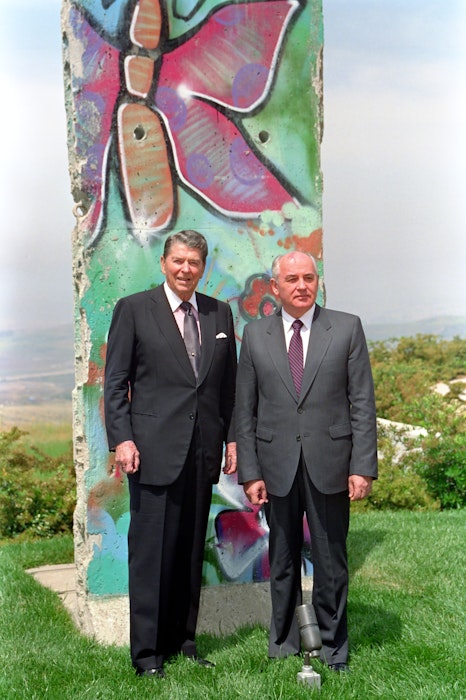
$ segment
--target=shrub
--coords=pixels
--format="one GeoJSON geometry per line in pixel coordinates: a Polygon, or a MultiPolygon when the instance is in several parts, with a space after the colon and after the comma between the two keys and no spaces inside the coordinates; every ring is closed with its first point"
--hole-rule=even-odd
{"type": "MultiPolygon", "coordinates": [[[[425,400],[430,401],[432,394],[432,386],[439,381],[450,381],[464,374],[466,365],[466,340],[458,338],[448,341],[433,335],[418,335],[414,337],[394,339],[369,343],[372,369],[374,378],[378,416],[389,420],[420,424],[430,430],[436,432],[442,428],[433,424],[433,417],[430,410],[423,414],[421,403],[425,400]]],[[[455,399],[455,391],[448,397],[438,397],[438,402],[444,404],[455,399]]]]}
{"type": "Polygon", "coordinates": [[[22,533],[38,537],[50,537],[55,534],[72,531],[73,514],[75,505],[75,481],[71,449],[68,453],[60,457],[50,457],[34,446],[25,444],[23,439],[27,433],[15,427],[8,431],[0,433],[0,537],[12,538],[22,533]]]}
{"type": "Polygon", "coordinates": [[[427,438],[424,442],[423,448],[418,457],[416,468],[418,473],[424,480],[431,495],[440,502],[442,508],[460,508],[466,506],[466,438],[464,434],[442,435],[427,438]]]}
{"type": "Polygon", "coordinates": [[[359,512],[369,510],[435,510],[439,508],[439,502],[430,492],[422,477],[411,464],[413,458],[417,457],[419,449],[419,439],[411,437],[408,430],[404,430],[394,426],[378,424],[379,477],[373,484],[372,492],[366,499],[352,503],[352,511],[359,512]]]}
{"type": "Polygon", "coordinates": [[[420,335],[410,338],[403,338],[374,343],[370,346],[376,396],[378,418],[421,426],[427,430],[428,435],[420,441],[416,448],[391,465],[389,449],[383,436],[379,436],[379,447],[384,455],[380,464],[380,480],[375,485],[367,505],[375,507],[421,507],[426,497],[443,508],[457,508],[466,505],[466,469],[465,406],[459,395],[465,392],[463,382],[451,383],[457,378],[464,376],[466,364],[466,340],[458,338],[448,341],[435,336],[420,335]],[[444,396],[437,394],[433,388],[437,382],[449,382],[450,392],[444,396]],[[418,488],[419,503],[415,492],[418,488]]]}
{"type": "Polygon", "coordinates": [[[464,507],[466,503],[466,438],[464,428],[465,411],[454,395],[450,397],[442,397],[431,392],[412,402],[410,410],[414,419],[418,419],[420,424],[427,426],[428,435],[420,441],[419,449],[410,456],[411,467],[422,478],[430,495],[439,502],[442,509],[464,507]]]}

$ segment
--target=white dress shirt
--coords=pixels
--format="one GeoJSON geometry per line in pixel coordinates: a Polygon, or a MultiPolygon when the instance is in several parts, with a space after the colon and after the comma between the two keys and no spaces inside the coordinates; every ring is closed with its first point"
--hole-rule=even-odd
{"type": "MultiPolygon", "coordinates": [[[[173,313],[182,337],[184,333],[184,323],[185,313],[181,306],[182,301],[171,289],[165,281],[164,283],[164,290],[171,309],[173,313]]],[[[195,291],[189,301],[193,308],[193,314],[196,320],[198,328],[200,343],[201,341],[201,333],[196,296],[195,291]]]]}
{"type": "MultiPolygon", "coordinates": [[[[315,308],[315,303],[309,310],[302,315],[299,319],[303,324],[301,328],[301,335],[303,346],[303,361],[305,365],[309,343],[311,329],[315,308]]],[[[285,336],[287,353],[288,351],[290,342],[293,332],[292,323],[297,319],[289,314],[282,308],[282,318],[285,336]]]]}

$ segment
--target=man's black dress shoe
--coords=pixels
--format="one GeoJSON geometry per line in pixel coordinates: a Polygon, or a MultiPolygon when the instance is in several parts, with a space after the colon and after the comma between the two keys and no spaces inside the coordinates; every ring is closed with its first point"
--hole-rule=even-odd
{"type": "Polygon", "coordinates": [[[145,668],[141,668],[137,667],[136,670],[136,675],[142,677],[165,678],[165,673],[162,667],[145,668]]]}
{"type": "Polygon", "coordinates": [[[186,657],[194,663],[196,663],[201,666],[207,668],[214,668],[216,664],[206,659],[200,657],[196,655],[191,655],[186,657]]]}
{"type": "Polygon", "coordinates": [[[346,673],[350,672],[350,668],[347,663],[336,663],[332,664],[329,664],[328,667],[331,670],[337,672],[341,672],[346,673]]]}

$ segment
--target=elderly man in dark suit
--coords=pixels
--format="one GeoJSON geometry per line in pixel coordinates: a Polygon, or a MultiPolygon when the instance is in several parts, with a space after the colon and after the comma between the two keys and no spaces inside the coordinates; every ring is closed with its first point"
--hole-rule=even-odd
{"type": "Polygon", "coordinates": [[[157,288],[122,298],[115,307],[108,339],[105,378],[105,416],[109,447],[115,451],[115,463],[128,475],[131,519],[128,537],[129,559],[130,637],[132,663],[138,675],[164,677],[163,663],[167,657],[180,653],[208,668],[212,663],[198,656],[195,639],[202,575],[203,555],[212,486],[219,478],[224,442],[226,446],[224,471],[231,474],[237,469],[233,418],[236,365],[236,348],[232,314],[229,305],[194,291],[205,269],[208,243],[200,233],[185,231],[167,237],[160,264],[166,282],[157,288]]]}
{"type": "Polygon", "coordinates": [[[277,258],[272,265],[272,290],[282,304],[278,314],[249,323],[245,328],[237,373],[236,416],[239,479],[251,504],[264,505],[270,529],[269,550],[271,575],[272,618],[269,641],[269,657],[279,657],[299,653],[300,638],[294,609],[302,603],[301,574],[302,519],[305,512],[310,530],[314,573],[312,598],[323,641],[321,658],[334,671],[348,671],[347,597],[348,575],[346,544],[349,521],[349,502],[367,497],[377,473],[376,418],[373,384],[367,346],[359,318],[350,314],[324,309],[315,303],[319,280],[315,260],[304,252],[290,252],[277,258]]]}

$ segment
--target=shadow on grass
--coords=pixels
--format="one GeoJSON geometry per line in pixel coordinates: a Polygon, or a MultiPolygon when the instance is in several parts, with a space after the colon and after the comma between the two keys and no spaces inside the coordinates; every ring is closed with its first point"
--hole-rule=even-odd
{"type": "Polygon", "coordinates": [[[391,642],[395,642],[400,640],[402,633],[402,624],[400,616],[383,607],[350,601],[348,605],[348,619],[350,640],[352,650],[355,651],[363,647],[379,647],[391,642]]]}
{"type": "Polygon", "coordinates": [[[347,541],[349,570],[350,578],[362,567],[369,553],[380,544],[381,544],[388,534],[388,531],[380,528],[374,527],[375,528],[356,529],[350,530],[347,541]]]}
{"type": "MultiPolygon", "coordinates": [[[[382,607],[349,601],[348,609],[351,643],[352,648],[367,646],[378,646],[399,638],[401,633],[401,621],[399,616],[382,607]]],[[[252,653],[262,652],[262,657],[267,658],[268,640],[268,628],[258,625],[251,624],[240,628],[228,636],[218,637],[210,635],[198,635],[199,646],[205,654],[231,650],[235,648],[251,646],[252,653]]],[[[370,528],[366,527],[362,528],[354,527],[348,537],[348,551],[350,578],[361,568],[371,551],[382,543],[390,532],[379,527],[370,528]]]]}
{"type": "MultiPolygon", "coordinates": [[[[374,605],[369,605],[357,602],[350,602],[348,606],[348,614],[351,648],[353,652],[365,647],[380,647],[400,639],[402,634],[402,625],[400,617],[386,608],[374,605]]],[[[236,648],[242,656],[245,650],[250,650],[247,654],[251,659],[252,663],[267,659],[268,645],[268,629],[259,625],[253,625],[240,628],[236,632],[224,637],[218,637],[206,634],[197,636],[199,649],[207,656],[213,652],[226,652],[233,656],[236,648]]]]}
{"type": "Polygon", "coordinates": [[[211,652],[220,652],[224,651],[230,653],[234,652],[234,649],[250,649],[252,654],[263,652],[262,656],[267,657],[268,641],[268,629],[258,624],[253,624],[249,625],[245,625],[229,635],[219,636],[208,634],[207,633],[196,635],[197,644],[202,653],[208,654],[211,652]]]}

